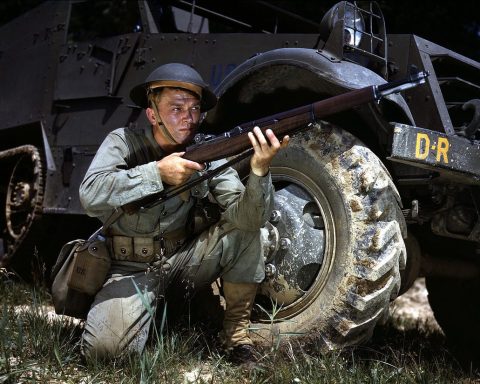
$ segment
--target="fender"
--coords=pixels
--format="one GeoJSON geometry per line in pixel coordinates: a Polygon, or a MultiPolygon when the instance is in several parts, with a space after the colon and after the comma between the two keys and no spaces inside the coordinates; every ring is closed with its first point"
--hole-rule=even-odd
{"type": "MultiPolygon", "coordinates": [[[[324,51],[301,48],[281,48],[257,54],[234,69],[219,85],[215,91],[220,98],[219,104],[205,119],[202,130],[217,133],[232,127],[238,124],[295,107],[373,84],[382,84],[386,81],[371,70],[354,63],[338,60],[324,51]]],[[[378,105],[368,105],[360,107],[356,110],[342,114],[336,122],[347,128],[356,127],[359,131],[352,132],[365,141],[367,132],[374,133],[378,137],[378,131],[388,136],[392,129],[388,121],[412,123],[413,118],[408,106],[402,96],[396,94],[389,96],[378,105]],[[359,115],[361,122],[359,127],[359,115]]]]}

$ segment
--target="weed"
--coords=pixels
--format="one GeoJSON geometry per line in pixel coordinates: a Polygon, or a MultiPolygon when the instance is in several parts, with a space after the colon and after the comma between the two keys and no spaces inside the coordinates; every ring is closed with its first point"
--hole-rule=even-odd
{"type": "MultiPolygon", "coordinates": [[[[52,315],[51,298],[42,288],[33,288],[5,277],[0,287],[2,302],[0,309],[0,383],[34,382],[71,383],[199,383],[363,383],[472,383],[480,377],[462,370],[446,349],[443,335],[436,332],[429,333],[419,330],[401,331],[390,324],[378,328],[370,342],[364,345],[323,355],[311,350],[306,350],[300,340],[273,332],[270,346],[259,348],[264,357],[260,368],[247,371],[227,363],[206,332],[196,329],[195,325],[166,327],[166,310],[161,314],[157,327],[152,333],[152,342],[148,344],[144,353],[127,355],[108,361],[83,361],[78,346],[83,324],[64,317],[52,315]]],[[[275,323],[275,306],[267,328],[275,323]]]]}

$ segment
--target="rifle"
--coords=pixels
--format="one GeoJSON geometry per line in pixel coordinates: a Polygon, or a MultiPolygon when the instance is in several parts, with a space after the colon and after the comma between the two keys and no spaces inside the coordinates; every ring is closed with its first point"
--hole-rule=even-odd
{"type": "Polygon", "coordinates": [[[130,214],[142,208],[146,208],[163,202],[191,188],[201,182],[214,176],[235,163],[251,155],[253,151],[247,134],[257,125],[265,135],[266,129],[271,129],[277,137],[281,138],[286,135],[293,135],[306,128],[308,124],[313,123],[317,120],[373,101],[378,102],[384,97],[393,93],[397,93],[424,83],[430,73],[422,71],[412,72],[404,79],[379,85],[374,85],[354,90],[306,105],[242,124],[220,135],[213,138],[203,135],[197,135],[196,143],[186,148],[183,158],[200,163],[206,163],[236,155],[236,157],[221,166],[209,171],[204,172],[200,177],[193,179],[182,185],[168,189],[122,206],[123,210],[130,214]]]}

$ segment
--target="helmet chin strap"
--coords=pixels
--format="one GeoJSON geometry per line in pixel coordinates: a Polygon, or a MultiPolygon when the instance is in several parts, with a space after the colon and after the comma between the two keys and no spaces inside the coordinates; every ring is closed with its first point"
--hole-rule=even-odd
{"type": "Polygon", "coordinates": [[[158,126],[163,135],[167,140],[170,144],[175,145],[179,145],[179,144],[171,134],[163,123],[161,119],[159,114],[158,109],[154,101],[152,101],[151,104],[153,110],[155,115],[156,123],[158,126]]]}

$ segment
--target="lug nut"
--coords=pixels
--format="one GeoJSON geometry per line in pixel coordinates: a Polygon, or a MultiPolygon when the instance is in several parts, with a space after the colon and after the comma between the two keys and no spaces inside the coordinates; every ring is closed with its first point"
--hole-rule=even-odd
{"type": "Polygon", "coordinates": [[[276,267],[272,264],[266,264],[265,267],[265,274],[267,278],[273,278],[276,272],[276,267]]]}
{"type": "Polygon", "coordinates": [[[291,240],[287,238],[281,238],[280,241],[280,249],[284,250],[288,249],[291,245],[291,240]]]}
{"type": "Polygon", "coordinates": [[[281,219],[281,215],[280,211],[276,210],[273,210],[269,221],[273,224],[277,224],[280,220],[281,219]]]}

